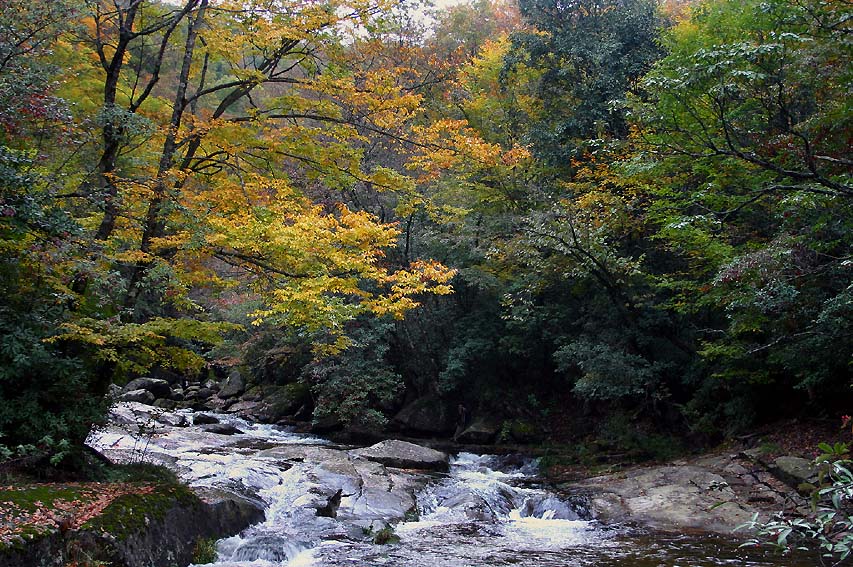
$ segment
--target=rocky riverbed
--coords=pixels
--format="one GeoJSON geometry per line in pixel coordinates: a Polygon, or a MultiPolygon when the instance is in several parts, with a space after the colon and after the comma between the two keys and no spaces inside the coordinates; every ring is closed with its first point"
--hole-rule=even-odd
{"type": "Polygon", "coordinates": [[[384,441],[369,447],[341,446],[319,437],[295,433],[283,427],[251,423],[235,416],[183,410],[172,412],[137,403],[120,403],[112,409],[111,425],[91,435],[91,445],[118,463],[141,459],[166,464],[196,491],[225,493],[263,508],[264,519],[235,536],[217,542],[217,567],[307,565],[482,566],[518,564],[556,566],[616,565],[814,565],[814,558],[779,558],[760,550],[739,548],[730,531],[754,513],[803,506],[802,499],[754,457],[747,454],[721,455],[593,478],[553,487],[541,483],[535,461],[525,457],[445,453],[399,440],[384,441]]]}

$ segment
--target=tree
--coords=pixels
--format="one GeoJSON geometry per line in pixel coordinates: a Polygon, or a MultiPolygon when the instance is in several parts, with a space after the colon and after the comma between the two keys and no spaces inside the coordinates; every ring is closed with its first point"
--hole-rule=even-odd
{"type": "Polygon", "coordinates": [[[534,117],[528,140],[537,156],[561,172],[572,173],[571,159],[580,159],[589,141],[624,137],[627,133],[627,124],[623,104],[627,93],[637,91],[638,81],[661,54],[656,38],[661,22],[656,10],[656,3],[648,0],[575,0],[567,2],[552,0],[520,0],[519,5],[524,20],[537,31],[515,33],[512,39],[515,49],[507,61],[508,68],[521,62],[544,71],[539,83],[539,97],[545,107],[538,120],[534,117]]]}
{"type": "Polygon", "coordinates": [[[697,408],[704,403],[717,404],[720,397],[737,400],[738,413],[745,414],[760,387],[794,407],[802,407],[804,400],[846,399],[851,352],[841,337],[850,327],[850,163],[847,155],[851,120],[847,80],[851,51],[846,38],[849,7],[837,2],[780,2],[706,2],[667,36],[666,45],[671,52],[642,82],[649,101],[633,106],[646,152],[645,178],[658,198],[651,209],[662,239],[683,257],[689,273],[670,273],[669,282],[683,293],[682,309],[705,314],[702,352],[714,378],[706,383],[697,408]],[[793,394],[791,388],[806,390],[808,396],[793,394]]]}

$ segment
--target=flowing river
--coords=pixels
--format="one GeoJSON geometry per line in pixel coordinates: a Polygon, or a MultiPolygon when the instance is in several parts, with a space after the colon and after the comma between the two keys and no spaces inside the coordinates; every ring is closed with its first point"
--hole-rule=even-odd
{"type": "Polygon", "coordinates": [[[784,557],[762,550],[740,548],[732,538],[657,533],[630,526],[604,525],[591,519],[581,500],[566,499],[536,481],[536,463],[531,459],[461,453],[452,458],[448,472],[424,472],[392,468],[364,459],[355,448],[339,446],[320,438],[294,433],[279,427],[249,423],[233,416],[215,415],[220,424],[235,427],[240,433],[225,435],[180,422],[192,413],[172,413],[173,426],[153,421],[150,407],[129,403],[114,415],[117,423],[92,434],[89,443],[115,460],[145,460],[164,463],[175,469],[183,480],[199,490],[224,491],[258,503],[265,511],[265,520],[236,536],[218,541],[216,567],[378,566],[393,567],[479,567],[509,565],[545,567],[706,567],[723,565],[804,567],[815,565],[815,558],[784,557]]]}

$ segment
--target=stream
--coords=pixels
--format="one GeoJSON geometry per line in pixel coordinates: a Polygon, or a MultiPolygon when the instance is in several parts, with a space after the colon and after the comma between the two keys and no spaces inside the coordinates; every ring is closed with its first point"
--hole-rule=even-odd
{"type": "Polygon", "coordinates": [[[217,561],[206,567],[305,567],[309,566],[470,567],[516,565],[544,567],[627,566],[637,567],[774,566],[803,567],[816,565],[815,558],[784,557],[764,550],[741,548],[733,538],[661,533],[631,526],[602,524],[591,518],[582,500],[565,498],[536,481],[536,462],[528,457],[463,454],[452,456],[448,472],[428,472],[390,468],[361,457],[358,448],[337,445],[318,437],[294,433],[285,428],[251,423],[230,415],[211,414],[222,424],[236,428],[240,433],[224,435],[181,422],[191,420],[192,412],[175,411],[169,420],[154,421],[157,409],[139,404],[127,404],[113,411],[113,424],[92,434],[88,443],[115,461],[146,461],[163,463],[173,468],[184,481],[198,490],[223,491],[255,502],[265,510],[265,520],[236,536],[217,541],[217,561]],[[384,545],[375,542],[389,538],[384,545]]]}

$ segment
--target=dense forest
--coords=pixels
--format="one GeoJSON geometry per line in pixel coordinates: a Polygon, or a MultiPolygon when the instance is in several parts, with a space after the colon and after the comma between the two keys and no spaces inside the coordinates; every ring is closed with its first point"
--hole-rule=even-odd
{"type": "Polygon", "coordinates": [[[389,427],[404,408],[427,407],[439,432],[452,435],[461,413],[499,425],[501,439],[519,441],[596,437],[617,444],[707,444],[781,418],[808,416],[836,418],[853,406],[853,159],[849,150],[853,131],[851,7],[847,0],[475,0],[432,12],[416,1],[336,0],[301,2],[289,0],[0,0],[0,462],[34,454],[70,464],[92,426],[104,420],[111,385],[168,373],[204,380],[241,372],[251,385],[287,387],[304,395],[303,420],[329,420],[363,431],[389,427]]]}

